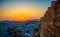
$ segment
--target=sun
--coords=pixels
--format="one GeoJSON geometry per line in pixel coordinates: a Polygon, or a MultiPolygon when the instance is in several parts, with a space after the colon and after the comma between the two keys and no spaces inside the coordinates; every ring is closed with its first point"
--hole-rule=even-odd
{"type": "Polygon", "coordinates": [[[21,20],[24,20],[24,16],[21,16],[21,20]]]}

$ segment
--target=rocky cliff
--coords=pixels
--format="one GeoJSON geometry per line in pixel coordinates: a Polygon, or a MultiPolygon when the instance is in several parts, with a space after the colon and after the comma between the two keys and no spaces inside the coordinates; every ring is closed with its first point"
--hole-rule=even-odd
{"type": "Polygon", "coordinates": [[[41,26],[40,30],[41,28],[40,37],[60,37],[60,0],[55,0],[57,1],[52,1],[51,4],[50,8],[49,6],[48,9],[45,14],[41,19],[41,26]]]}

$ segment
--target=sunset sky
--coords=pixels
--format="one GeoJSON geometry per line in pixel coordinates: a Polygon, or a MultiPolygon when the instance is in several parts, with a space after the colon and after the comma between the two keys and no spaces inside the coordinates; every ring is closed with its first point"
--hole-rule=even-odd
{"type": "Polygon", "coordinates": [[[25,20],[34,19],[38,19],[42,17],[47,9],[50,5],[52,0],[0,0],[0,20],[7,20],[5,19],[10,20],[23,20],[21,21],[25,20]]]}

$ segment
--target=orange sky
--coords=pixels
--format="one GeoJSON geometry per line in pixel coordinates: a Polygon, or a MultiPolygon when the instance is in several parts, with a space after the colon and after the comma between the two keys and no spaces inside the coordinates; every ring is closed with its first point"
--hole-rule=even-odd
{"type": "Polygon", "coordinates": [[[1,14],[1,19],[0,17],[1,21],[2,19],[15,20],[23,20],[21,21],[26,20],[35,18],[39,18],[42,17],[44,13],[43,12],[44,10],[37,8],[33,7],[35,6],[25,5],[20,5],[22,6],[18,5],[12,5],[14,6],[9,5],[11,6],[7,5],[9,6],[5,5],[7,6],[3,7],[4,8],[1,14]]]}
{"type": "Polygon", "coordinates": [[[1,11],[0,11],[0,20],[8,19],[8,20],[21,20],[21,21],[24,21],[24,20],[34,19],[37,18],[38,19],[41,18],[44,14],[47,8],[47,5],[49,5],[49,4],[47,4],[45,1],[43,1],[44,3],[42,3],[42,1],[41,2],[38,1],[38,2],[35,1],[35,2],[28,2],[28,1],[25,2],[25,1],[24,2],[19,2],[19,1],[18,2],[15,1],[15,2],[10,2],[10,1],[9,2],[8,1],[6,2],[4,1],[4,3],[2,3],[2,5],[1,5],[2,7],[1,7],[1,11]],[[47,4],[46,6],[45,3],[47,4]],[[44,4],[42,5],[42,4],[44,4]]]}

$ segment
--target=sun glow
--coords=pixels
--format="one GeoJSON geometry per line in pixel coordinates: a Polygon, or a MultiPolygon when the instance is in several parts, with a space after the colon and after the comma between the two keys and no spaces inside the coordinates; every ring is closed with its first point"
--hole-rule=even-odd
{"type": "Polygon", "coordinates": [[[21,19],[24,19],[23,15],[22,17],[21,15],[21,19]]]}
{"type": "MultiPolygon", "coordinates": [[[[21,20],[22,21],[35,18],[39,18],[44,14],[40,8],[36,8],[36,7],[29,4],[28,6],[28,4],[26,5],[27,4],[23,5],[25,4],[21,5],[17,4],[13,5],[8,4],[10,5],[6,6],[8,5],[3,6],[3,8],[2,15],[0,19],[3,20],[1,19],[5,19],[12,20],[10,19],[15,20],[21,20]]],[[[43,9],[43,11],[44,11],[44,10],[43,9]]]]}

